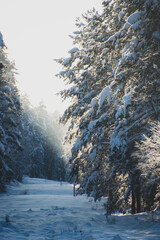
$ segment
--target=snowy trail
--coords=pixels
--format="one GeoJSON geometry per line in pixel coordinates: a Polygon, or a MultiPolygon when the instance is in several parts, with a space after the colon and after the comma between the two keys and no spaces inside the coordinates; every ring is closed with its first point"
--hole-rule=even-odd
{"type": "Polygon", "coordinates": [[[90,201],[84,196],[73,197],[73,189],[71,185],[65,182],[61,185],[57,182],[41,179],[33,179],[26,177],[22,184],[8,186],[7,194],[0,194],[0,240],[67,240],[122,240],[128,239],[133,240],[160,240],[160,221],[159,216],[154,216],[155,222],[151,223],[151,216],[146,214],[141,214],[133,216],[129,215],[116,215],[111,218],[111,222],[107,223],[104,215],[104,211],[101,207],[90,201]]]}

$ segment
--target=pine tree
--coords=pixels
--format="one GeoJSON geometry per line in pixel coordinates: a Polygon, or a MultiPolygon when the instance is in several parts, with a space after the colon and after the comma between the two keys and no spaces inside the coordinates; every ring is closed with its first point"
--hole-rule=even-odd
{"type": "Polygon", "coordinates": [[[25,174],[31,177],[44,177],[49,179],[60,180],[64,179],[65,173],[64,169],[65,165],[63,157],[63,152],[61,144],[62,141],[60,128],[54,119],[55,117],[51,115],[47,112],[46,107],[42,102],[36,107],[32,107],[27,97],[23,96],[23,129],[22,133],[24,149],[22,153],[20,154],[23,159],[24,165],[24,174],[25,174]]]}
{"type": "Polygon", "coordinates": [[[21,126],[21,111],[19,95],[18,90],[16,85],[15,74],[15,69],[14,64],[9,61],[6,54],[5,50],[5,46],[3,42],[2,36],[0,33],[0,92],[0,102],[1,100],[0,109],[0,191],[4,191],[6,182],[9,182],[11,179],[19,177],[19,168],[17,167],[18,163],[14,157],[17,151],[21,151],[23,149],[21,143],[21,134],[20,130],[21,126]]]}
{"type": "Polygon", "coordinates": [[[5,49],[5,45],[3,41],[2,35],[0,32],[0,106],[0,191],[5,191],[5,185],[12,180],[16,180],[21,181],[24,174],[34,177],[42,177],[59,180],[63,180],[65,176],[65,166],[61,144],[61,137],[57,138],[60,133],[60,129],[57,124],[47,112],[45,107],[42,103],[39,107],[33,109],[31,106],[27,97],[21,98],[21,102],[19,91],[16,84],[15,74],[16,72],[14,64],[9,61],[5,49]]]}
{"type": "Polygon", "coordinates": [[[156,208],[156,209],[160,207],[159,203],[160,187],[160,124],[159,122],[155,122],[152,127],[150,131],[147,135],[144,135],[144,139],[139,143],[137,143],[136,148],[137,146],[137,151],[132,155],[137,158],[138,158],[139,162],[139,168],[141,172],[141,178],[142,186],[141,190],[143,197],[144,201],[145,209],[150,210],[154,208],[156,208]]]}
{"type": "Polygon", "coordinates": [[[58,62],[66,69],[58,74],[68,83],[73,85],[69,88],[61,92],[62,98],[71,97],[74,103],[67,109],[62,117],[61,121],[65,123],[70,120],[71,122],[66,138],[68,142],[74,140],[69,164],[71,181],[75,182],[80,184],[79,192],[93,196],[95,200],[104,196],[108,196],[112,211],[120,209],[125,210],[130,204],[133,213],[141,211],[141,190],[140,177],[141,173],[138,166],[138,159],[133,159],[132,154],[135,150],[135,142],[141,141],[144,133],[147,132],[152,121],[159,118],[159,60],[160,48],[159,44],[160,34],[160,25],[157,21],[160,11],[160,3],[157,1],[103,1],[103,11],[100,16],[95,10],[89,11],[83,16],[83,20],[78,19],[76,24],[78,29],[72,37],[77,47],[69,51],[70,57],[66,59],[59,59],[58,62]],[[132,198],[132,204],[129,202],[132,198]]]}

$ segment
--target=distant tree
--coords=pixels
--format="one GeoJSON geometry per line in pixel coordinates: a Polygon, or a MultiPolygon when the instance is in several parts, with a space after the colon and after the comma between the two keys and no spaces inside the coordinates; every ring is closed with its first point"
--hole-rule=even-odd
{"type": "Polygon", "coordinates": [[[63,157],[63,150],[61,145],[62,141],[61,136],[61,132],[60,128],[54,119],[54,116],[50,115],[47,111],[45,105],[41,102],[39,106],[33,108],[30,103],[26,96],[24,96],[22,101],[23,103],[23,119],[24,127],[22,132],[23,138],[24,151],[22,153],[25,164],[24,165],[24,174],[28,175],[32,177],[43,177],[56,180],[64,179],[65,173],[64,169],[65,165],[63,157]]]}
{"type": "Polygon", "coordinates": [[[43,103],[41,103],[38,107],[34,109],[34,112],[36,117],[35,122],[35,126],[38,131],[39,135],[41,135],[41,140],[44,151],[44,168],[43,166],[44,175],[50,179],[59,180],[64,180],[65,173],[64,169],[65,165],[63,157],[62,138],[62,131],[60,127],[54,118],[54,115],[48,113],[43,103]]]}

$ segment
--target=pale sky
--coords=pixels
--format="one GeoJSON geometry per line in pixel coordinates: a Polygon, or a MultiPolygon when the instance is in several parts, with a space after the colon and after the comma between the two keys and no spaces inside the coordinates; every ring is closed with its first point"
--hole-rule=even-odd
{"type": "Polygon", "coordinates": [[[53,60],[55,59],[67,56],[67,52],[74,47],[72,43],[72,39],[68,36],[78,29],[75,27],[75,19],[80,16],[85,12],[95,7],[96,10],[101,11],[101,0],[0,0],[0,30],[3,35],[4,41],[8,49],[8,56],[10,60],[14,60],[19,74],[16,78],[18,81],[18,85],[22,92],[25,92],[30,95],[31,103],[34,105],[38,104],[42,99],[46,105],[49,111],[53,111],[57,110],[62,113],[66,108],[68,103],[61,103],[60,99],[54,94],[65,88],[64,83],[54,75],[63,69],[53,60]]]}

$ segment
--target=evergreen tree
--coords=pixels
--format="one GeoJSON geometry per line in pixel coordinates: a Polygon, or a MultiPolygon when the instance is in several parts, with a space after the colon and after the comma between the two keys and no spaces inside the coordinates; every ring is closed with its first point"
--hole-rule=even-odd
{"type": "Polygon", "coordinates": [[[21,181],[24,174],[26,174],[32,177],[43,177],[58,180],[63,180],[65,176],[65,165],[63,157],[63,152],[61,144],[60,128],[53,118],[53,117],[48,114],[44,105],[42,104],[38,107],[33,109],[26,96],[23,99],[23,107],[21,102],[18,89],[16,85],[15,74],[15,65],[8,60],[5,50],[5,45],[3,41],[2,35],[0,32],[0,191],[4,191],[6,184],[15,179],[21,181]]]}
{"type": "Polygon", "coordinates": [[[21,126],[21,111],[19,95],[18,90],[16,85],[15,74],[15,69],[14,64],[9,61],[5,52],[5,46],[3,42],[2,36],[0,33],[0,92],[0,103],[1,101],[0,108],[0,191],[3,191],[5,188],[5,184],[14,178],[19,178],[19,170],[18,163],[15,158],[16,151],[20,151],[23,149],[21,143],[21,134],[20,130],[21,126]]]}
{"type": "Polygon", "coordinates": [[[48,114],[48,113],[42,101],[38,107],[32,107],[27,97],[25,95],[23,98],[23,122],[24,124],[22,133],[23,139],[24,150],[21,154],[21,159],[23,154],[24,168],[24,174],[28,175],[32,177],[44,177],[49,179],[60,180],[64,179],[65,175],[64,169],[65,165],[63,157],[63,152],[61,144],[62,141],[61,136],[61,132],[60,128],[54,119],[54,116],[48,114]]]}
{"type": "Polygon", "coordinates": [[[71,156],[69,164],[70,178],[73,182],[80,183],[79,193],[86,193],[96,199],[104,196],[108,196],[108,213],[117,210],[125,210],[131,204],[133,213],[141,211],[141,198],[140,171],[138,165],[138,159],[133,159],[132,154],[135,150],[135,142],[141,140],[143,134],[147,131],[151,121],[159,118],[159,77],[160,31],[160,25],[158,21],[158,17],[160,13],[160,3],[157,1],[123,1],[119,0],[115,1],[104,1],[102,15],[98,14],[95,10],[89,11],[84,15],[82,20],[78,19],[76,24],[78,29],[72,37],[74,43],[77,46],[69,51],[70,57],[57,60],[65,69],[58,74],[62,79],[73,86],[61,92],[63,98],[72,97],[73,103],[65,112],[61,119],[62,123],[71,122],[66,138],[68,142],[75,138],[71,152],[71,156]],[[132,204],[130,202],[132,198],[132,204]]]}
{"type": "Polygon", "coordinates": [[[137,146],[137,150],[133,155],[133,156],[139,159],[139,166],[141,174],[142,190],[141,188],[142,195],[144,195],[143,199],[145,200],[144,205],[146,210],[150,209],[157,208],[156,209],[160,207],[159,201],[160,197],[160,124],[159,122],[155,122],[150,132],[146,135],[144,135],[144,139],[139,143],[137,143],[136,148],[137,146]]]}

